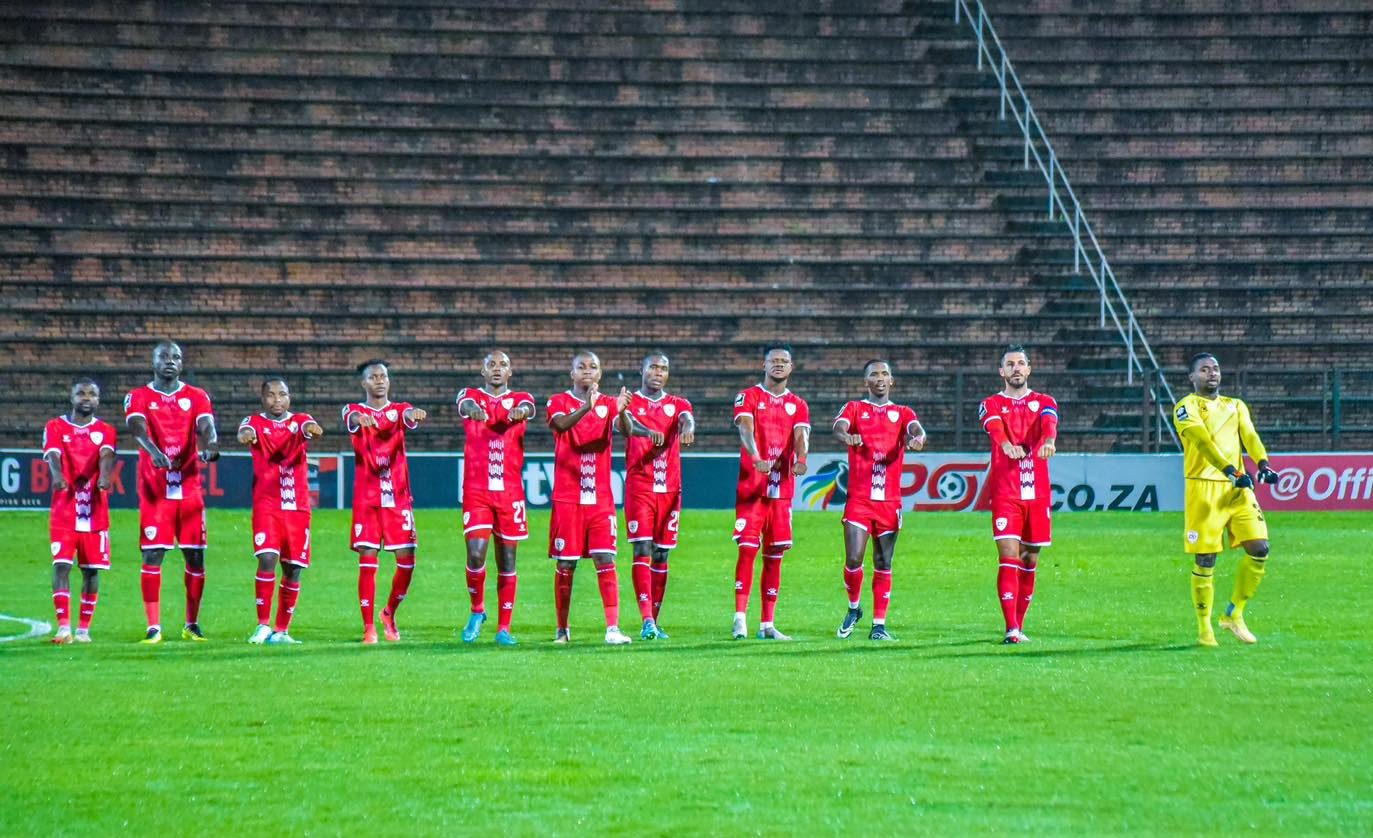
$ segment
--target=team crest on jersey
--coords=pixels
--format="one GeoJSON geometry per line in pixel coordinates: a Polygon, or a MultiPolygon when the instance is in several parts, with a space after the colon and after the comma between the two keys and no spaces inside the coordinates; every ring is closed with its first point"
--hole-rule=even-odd
{"type": "Polygon", "coordinates": [[[605,418],[608,414],[608,409],[606,405],[600,404],[595,407],[595,411],[596,415],[600,418],[605,418]]]}
{"type": "Polygon", "coordinates": [[[994,520],[995,528],[999,531],[1005,530],[1008,524],[1008,519],[1005,517],[999,517],[994,520]]]}
{"type": "Polygon", "coordinates": [[[184,411],[189,411],[191,408],[191,400],[186,397],[182,397],[177,400],[178,406],[184,411]]]}
{"type": "Polygon", "coordinates": [[[1032,400],[1027,403],[1027,406],[1031,412],[1037,412],[1040,407],[1040,402],[1037,400],[1032,400]]]}
{"type": "Polygon", "coordinates": [[[354,538],[360,536],[363,529],[363,524],[355,524],[353,530],[354,528],[354,538]]]}
{"type": "Polygon", "coordinates": [[[554,538],[554,549],[560,553],[564,549],[565,545],[565,540],[562,538],[554,538]]]}
{"type": "Polygon", "coordinates": [[[385,414],[386,418],[390,421],[396,421],[398,414],[396,409],[393,408],[386,411],[385,414]]]}
{"type": "Polygon", "coordinates": [[[676,411],[676,407],[672,404],[668,404],[664,406],[663,411],[666,416],[670,418],[674,415],[676,411]]]}
{"type": "Polygon", "coordinates": [[[742,532],[745,527],[747,523],[746,519],[741,517],[736,519],[734,530],[737,532],[742,532]]]}
{"type": "Polygon", "coordinates": [[[90,433],[90,438],[93,444],[99,445],[103,442],[104,436],[103,432],[99,431],[94,431],[90,433]]]}
{"type": "Polygon", "coordinates": [[[1193,530],[1189,530],[1186,534],[1187,541],[1192,544],[1197,543],[1199,539],[1199,535],[1198,531],[1193,530]]]}
{"type": "Polygon", "coordinates": [[[471,513],[465,511],[463,514],[462,519],[464,526],[468,525],[471,517],[471,513]]]}
{"type": "Polygon", "coordinates": [[[157,530],[156,526],[149,526],[145,527],[143,531],[145,538],[151,540],[156,536],[157,530]]]}
{"type": "Polygon", "coordinates": [[[508,397],[501,400],[501,405],[508,410],[513,406],[514,402],[513,397],[508,397]]]}
{"type": "Polygon", "coordinates": [[[254,536],[254,542],[256,546],[260,547],[264,544],[266,540],[266,536],[265,532],[257,532],[254,536]]]}
{"type": "Polygon", "coordinates": [[[61,549],[61,542],[57,541],[53,541],[50,546],[51,552],[54,557],[57,557],[61,549]]]}
{"type": "Polygon", "coordinates": [[[784,408],[785,412],[790,416],[796,414],[796,408],[795,404],[789,402],[784,404],[784,408]]]}
{"type": "Polygon", "coordinates": [[[299,428],[299,426],[297,422],[293,420],[288,425],[288,430],[293,434],[297,432],[299,428]]]}
{"type": "Polygon", "coordinates": [[[637,533],[639,522],[636,520],[630,520],[627,525],[628,532],[632,535],[637,533]]]}
{"type": "Polygon", "coordinates": [[[893,409],[887,410],[887,416],[889,420],[894,423],[898,422],[899,416],[899,411],[893,409]]]}

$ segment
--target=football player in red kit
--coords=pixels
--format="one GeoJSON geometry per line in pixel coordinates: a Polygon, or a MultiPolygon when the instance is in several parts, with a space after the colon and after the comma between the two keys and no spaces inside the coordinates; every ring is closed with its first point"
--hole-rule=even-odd
{"type": "Polygon", "coordinates": [[[1028,380],[1032,370],[1027,353],[1022,345],[1011,345],[1003,354],[998,372],[1005,385],[1003,391],[982,400],[978,415],[991,440],[990,482],[993,530],[999,557],[997,588],[1005,624],[1004,644],[1017,644],[1028,640],[1023,631],[1024,619],[1033,595],[1039,551],[1051,543],[1051,492],[1048,461],[1055,453],[1059,415],[1054,398],[1029,389],[1028,380]]]}
{"type": "Polygon", "coordinates": [[[396,567],[387,604],[380,615],[386,640],[394,642],[401,639],[394,615],[407,593],[413,573],[417,541],[405,446],[406,431],[414,430],[427,419],[427,412],[410,404],[390,402],[389,362],[374,358],[357,366],[366,399],[343,407],[343,421],[355,452],[355,474],[353,492],[352,549],[359,554],[359,601],[364,630],[362,644],[377,643],[374,610],[379,551],[386,550],[395,554],[396,567]]]}
{"type": "Polygon", "coordinates": [[[71,385],[71,412],[48,421],[43,434],[43,457],[50,469],[52,486],[50,531],[53,572],[53,599],[58,627],[52,643],[90,642],[89,629],[98,598],[98,571],[110,568],[108,496],[115,464],[116,428],[93,415],[99,404],[99,388],[91,379],[81,379],[71,385]],[[70,610],[70,570],[74,563],[81,569],[82,581],[78,629],[72,633],[70,610]]]}
{"type": "Polygon", "coordinates": [[[323,429],[310,414],[292,412],[289,388],[282,377],[267,378],[260,387],[263,411],[242,420],[236,439],[251,450],[253,470],[252,532],[257,568],[255,591],[258,626],[247,641],[252,644],[292,644],[299,643],[289,635],[289,628],[299,596],[301,573],[310,564],[311,510],[308,477],[308,443],[323,437],[323,429]],[[275,624],[270,619],[278,560],[283,569],[275,624]]]}
{"type": "Polygon", "coordinates": [[[218,441],[210,398],[204,390],[182,382],[183,352],[175,342],[162,341],[153,349],[153,381],[130,392],[125,400],[126,423],[139,447],[138,485],[140,516],[140,545],[142,552],[141,586],[148,628],[142,644],[161,643],[160,604],[162,562],[167,550],[179,545],[185,561],[186,617],[181,639],[201,642],[206,640],[198,622],[205,581],[206,522],[201,465],[219,459],[218,441]]]}
{"type": "Polygon", "coordinates": [[[885,627],[892,583],[892,564],[895,542],[902,526],[901,491],[905,452],[922,450],[927,437],[914,409],[890,401],[893,379],[890,363],[875,358],[864,366],[864,382],[869,394],[863,400],[847,402],[833,424],[834,434],[848,449],[848,482],[843,524],[846,559],[843,576],[849,607],[836,635],[847,639],[862,616],[860,604],[864,572],[864,558],[870,539],[873,545],[873,619],[869,639],[883,641],[894,640],[885,627]]]}
{"type": "Polygon", "coordinates": [[[735,585],[735,612],[731,637],[739,640],[747,636],[746,614],[752,585],[755,560],[761,549],[764,561],[761,576],[763,591],[759,639],[791,640],[773,625],[780,584],[782,557],[792,544],[791,509],[795,477],[806,473],[810,426],[808,404],[786,387],[794,368],[790,346],[771,346],[764,353],[764,382],[738,394],[734,403],[734,418],[741,444],[739,477],[736,492],[736,519],[733,536],[738,548],[735,585]]]}
{"type": "Polygon", "coordinates": [[[519,542],[528,539],[527,507],[523,481],[524,437],[528,422],[536,413],[532,394],[509,389],[512,370],[509,355],[499,350],[485,355],[480,372],[485,385],[480,388],[463,388],[456,397],[464,429],[463,529],[467,546],[466,578],[472,611],[461,635],[464,642],[475,642],[487,618],[484,597],[487,551],[493,538],[497,549],[497,571],[498,629],[494,640],[501,646],[517,645],[510,631],[517,588],[516,549],[519,542]]]}

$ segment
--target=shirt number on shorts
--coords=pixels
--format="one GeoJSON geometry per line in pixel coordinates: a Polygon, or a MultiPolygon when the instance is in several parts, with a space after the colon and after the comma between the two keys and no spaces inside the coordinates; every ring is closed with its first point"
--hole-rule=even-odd
{"type": "Polygon", "coordinates": [[[407,531],[414,531],[413,511],[409,509],[402,509],[401,512],[403,520],[403,529],[407,531]]]}
{"type": "Polygon", "coordinates": [[[679,519],[680,513],[677,511],[672,511],[670,514],[667,526],[667,531],[675,533],[679,531],[679,519]]]}
{"type": "Polygon", "coordinates": [[[526,504],[525,500],[524,501],[512,502],[513,522],[517,524],[525,524],[527,519],[526,504]]]}
{"type": "Polygon", "coordinates": [[[100,531],[100,551],[103,553],[108,553],[109,549],[109,544],[108,531],[100,531]]]}

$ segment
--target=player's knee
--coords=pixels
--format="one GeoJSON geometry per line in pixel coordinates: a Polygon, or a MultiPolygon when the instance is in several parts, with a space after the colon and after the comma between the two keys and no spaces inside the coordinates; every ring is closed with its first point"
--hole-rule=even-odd
{"type": "Polygon", "coordinates": [[[64,563],[58,563],[53,565],[53,578],[55,583],[59,583],[65,585],[68,581],[70,577],[70,571],[71,565],[64,563]]]}
{"type": "Polygon", "coordinates": [[[183,554],[185,565],[190,568],[199,570],[204,568],[204,551],[200,549],[184,549],[183,554]]]}
{"type": "Polygon", "coordinates": [[[556,563],[557,570],[568,573],[574,573],[577,567],[577,562],[568,560],[558,560],[556,563]]]}
{"type": "Polygon", "coordinates": [[[283,578],[287,581],[293,583],[299,582],[303,570],[303,566],[289,563],[283,563],[282,568],[283,578]]]}
{"type": "Polygon", "coordinates": [[[632,544],[633,558],[650,558],[654,553],[651,542],[645,541],[637,541],[632,544]]]}
{"type": "Polygon", "coordinates": [[[401,548],[394,551],[394,555],[397,561],[413,559],[415,553],[415,548],[401,548]]]}
{"type": "Polygon", "coordinates": [[[1197,567],[1206,568],[1214,568],[1216,561],[1216,554],[1199,554],[1195,556],[1195,563],[1197,567]]]}
{"type": "Polygon", "coordinates": [[[599,552],[591,554],[594,564],[598,567],[606,567],[614,564],[614,554],[608,553],[599,552]]]}
{"type": "Polygon", "coordinates": [[[469,539],[466,543],[467,566],[474,570],[478,569],[484,565],[489,543],[489,539],[469,539]]]}
{"type": "Polygon", "coordinates": [[[656,548],[652,551],[651,560],[652,564],[665,565],[668,563],[670,550],[663,548],[656,548]]]}
{"type": "Polygon", "coordinates": [[[162,564],[165,554],[165,550],[159,549],[142,550],[142,563],[146,565],[159,566],[162,564]]]}
{"type": "Polygon", "coordinates": [[[1269,542],[1266,540],[1253,540],[1244,543],[1244,547],[1249,556],[1258,559],[1263,559],[1267,557],[1269,553],[1269,542]]]}
{"type": "Polygon", "coordinates": [[[1039,555],[1038,551],[1023,551],[1020,556],[1021,561],[1024,567],[1029,568],[1033,568],[1037,566],[1039,555]]]}
{"type": "Polygon", "coordinates": [[[278,554],[272,553],[258,555],[258,569],[262,572],[271,572],[275,570],[279,558],[278,554]]]}

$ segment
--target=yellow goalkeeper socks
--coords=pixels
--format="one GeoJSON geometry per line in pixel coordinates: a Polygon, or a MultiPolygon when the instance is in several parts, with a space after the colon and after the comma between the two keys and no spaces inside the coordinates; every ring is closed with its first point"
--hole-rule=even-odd
{"type": "Polygon", "coordinates": [[[1192,597],[1198,622],[1199,636],[1204,644],[1214,645],[1214,633],[1211,622],[1214,594],[1214,567],[1192,567],[1191,584],[1192,597]]]}
{"type": "Polygon", "coordinates": [[[1266,572],[1266,558],[1256,558],[1246,554],[1241,559],[1237,569],[1234,589],[1231,599],[1231,607],[1227,613],[1242,616],[1246,604],[1254,595],[1266,572]]]}

